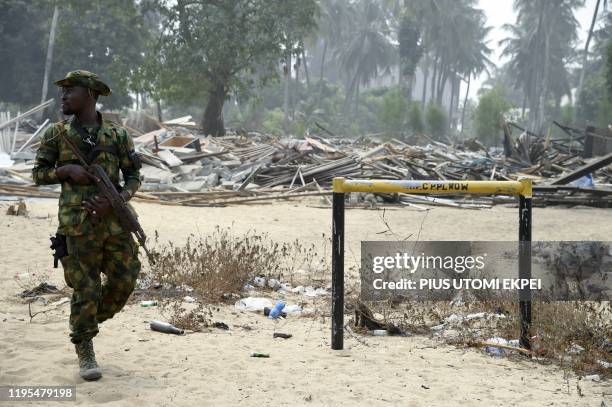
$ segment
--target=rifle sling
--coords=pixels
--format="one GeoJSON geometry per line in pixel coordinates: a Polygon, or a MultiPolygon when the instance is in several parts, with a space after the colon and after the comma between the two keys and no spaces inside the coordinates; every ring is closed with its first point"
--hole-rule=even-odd
{"type": "MultiPolygon", "coordinates": [[[[99,136],[96,141],[96,145],[86,153],[86,162],[90,165],[95,159],[99,153],[103,152],[107,152],[118,156],[118,150],[115,145],[107,146],[102,146],[98,144],[99,140],[99,136]]],[[[74,116],[70,122],[70,125],[74,128],[81,137],[81,138],[85,143],[90,136],[74,116]]],[[[99,125],[96,129],[96,135],[99,129],[99,125]]],[[[83,150],[78,149],[83,153],[83,150]]]]}

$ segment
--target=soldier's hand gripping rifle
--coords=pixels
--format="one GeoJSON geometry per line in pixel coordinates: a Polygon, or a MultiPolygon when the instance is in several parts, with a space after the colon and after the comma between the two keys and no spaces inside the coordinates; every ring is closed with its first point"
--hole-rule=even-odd
{"type": "Polygon", "coordinates": [[[74,143],[70,140],[61,131],[61,136],[86,170],[95,177],[95,181],[99,191],[109,202],[120,223],[124,230],[134,234],[139,244],[144,250],[151,264],[155,264],[155,260],[149,251],[146,246],[146,236],[135,215],[129,208],[126,201],[123,197],[117,190],[104,170],[100,165],[88,163],[83,154],[74,143]]]}

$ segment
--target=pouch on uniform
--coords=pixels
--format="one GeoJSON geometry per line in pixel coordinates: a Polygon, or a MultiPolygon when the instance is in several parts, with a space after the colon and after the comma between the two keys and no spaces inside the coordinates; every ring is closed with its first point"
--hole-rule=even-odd
{"type": "Polygon", "coordinates": [[[67,248],[66,237],[65,235],[57,234],[50,237],[51,244],[50,248],[54,251],[53,255],[54,261],[54,268],[57,268],[59,259],[68,256],[68,252],[67,248]]]}

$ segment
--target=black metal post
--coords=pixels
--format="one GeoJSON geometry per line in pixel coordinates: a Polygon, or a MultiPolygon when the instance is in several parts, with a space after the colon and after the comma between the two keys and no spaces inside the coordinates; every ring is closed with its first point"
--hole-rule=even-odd
{"type": "Polygon", "coordinates": [[[343,349],[344,308],[344,198],[345,194],[333,192],[332,245],[332,331],[331,346],[334,351],[343,349]]]}
{"type": "MultiPolygon", "coordinates": [[[[531,248],[532,202],[532,198],[520,195],[519,216],[519,279],[531,279],[531,248]]],[[[519,340],[520,346],[526,349],[531,349],[530,334],[530,328],[532,320],[531,305],[531,298],[532,300],[531,290],[527,289],[523,289],[519,291],[520,325],[520,338],[519,340]]]]}

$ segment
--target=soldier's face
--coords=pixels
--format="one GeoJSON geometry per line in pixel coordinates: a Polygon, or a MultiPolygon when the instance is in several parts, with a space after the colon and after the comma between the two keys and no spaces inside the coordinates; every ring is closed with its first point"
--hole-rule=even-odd
{"type": "Polygon", "coordinates": [[[91,96],[89,93],[87,88],[79,86],[67,86],[61,88],[61,110],[64,115],[72,115],[81,111],[91,103],[91,96]]]}

